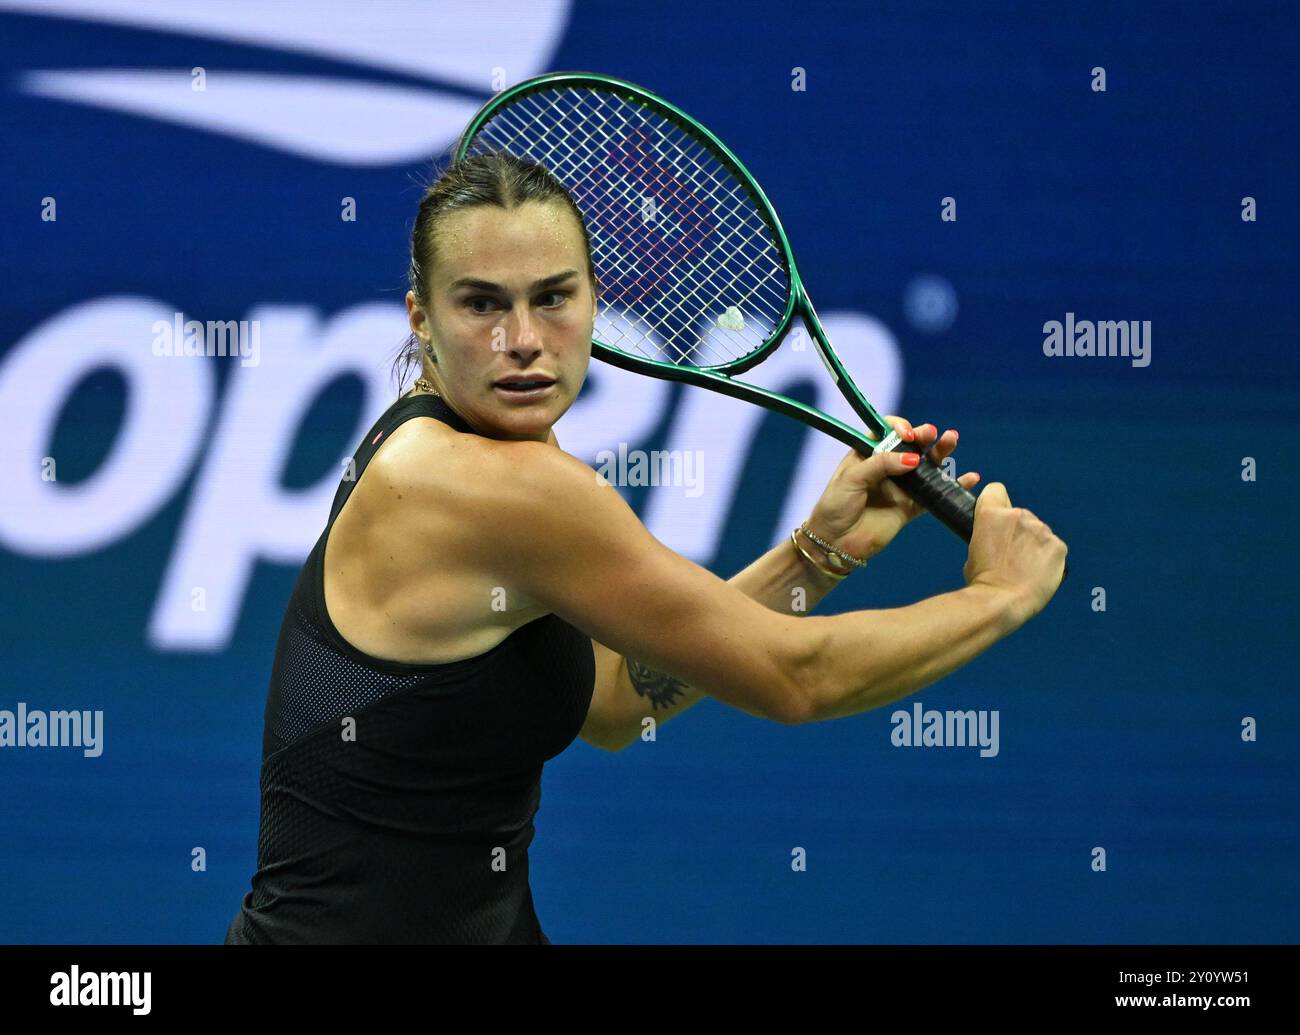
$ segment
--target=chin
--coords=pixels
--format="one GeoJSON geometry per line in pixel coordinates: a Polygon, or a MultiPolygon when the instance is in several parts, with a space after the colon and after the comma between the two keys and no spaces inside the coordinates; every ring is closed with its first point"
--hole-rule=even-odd
{"type": "Polygon", "coordinates": [[[530,412],[507,412],[493,411],[494,423],[501,432],[511,438],[535,438],[545,442],[549,437],[550,431],[563,411],[551,406],[530,408],[530,412]]]}

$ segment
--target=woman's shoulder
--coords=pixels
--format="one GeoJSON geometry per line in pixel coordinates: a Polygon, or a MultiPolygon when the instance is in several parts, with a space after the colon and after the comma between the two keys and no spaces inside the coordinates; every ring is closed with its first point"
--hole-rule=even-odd
{"type": "Polygon", "coordinates": [[[369,519],[387,518],[424,523],[434,514],[487,525],[525,508],[564,502],[565,488],[597,477],[591,468],[561,450],[552,430],[550,442],[500,440],[456,429],[432,416],[410,417],[395,429],[372,455],[355,493],[360,498],[358,510],[365,511],[369,519]]]}

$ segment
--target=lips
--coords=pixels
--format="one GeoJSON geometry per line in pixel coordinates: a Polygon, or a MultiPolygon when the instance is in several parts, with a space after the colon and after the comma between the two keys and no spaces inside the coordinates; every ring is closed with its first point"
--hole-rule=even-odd
{"type": "Polygon", "coordinates": [[[553,378],[542,376],[511,376],[511,377],[494,382],[494,387],[498,387],[508,391],[525,391],[543,388],[555,383],[553,378]]]}

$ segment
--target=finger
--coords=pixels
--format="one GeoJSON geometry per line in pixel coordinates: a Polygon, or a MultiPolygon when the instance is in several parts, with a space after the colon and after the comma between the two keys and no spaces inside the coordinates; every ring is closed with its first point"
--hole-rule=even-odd
{"type": "Polygon", "coordinates": [[[927,423],[914,428],[915,434],[914,444],[923,447],[928,446],[936,440],[939,435],[938,428],[932,423],[927,423]]]}
{"type": "Polygon", "coordinates": [[[968,490],[972,488],[980,479],[980,475],[976,472],[967,472],[957,478],[958,483],[968,490]]]}
{"type": "Polygon", "coordinates": [[[977,498],[976,507],[977,516],[981,508],[990,507],[1004,509],[1008,509],[1012,506],[1005,485],[997,481],[986,484],[977,498]]]}
{"type": "Polygon", "coordinates": [[[958,439],[958,433],[954,430],[947,430],[942,435],[938,436],[930,450],[929,455],[936,463],[940,463],[954,452],[958,439]]]}
{"type": "Polygon", "coordinates": [[[877,480],[882,480],[886,477],[904,475],[915,471],[920,464],[921,456],[919,452],[902,451],[901,452],[893,451],[880,455],[876,458],[882,462],[875,473],[877,480]]]}
{"type": "Polygon", "coordinates": [[[913,441],[914,437],[914,430],[912,424],[904,418],[893,415],[888,415],[885,419],[905,441],[913,441]]]}
{"type": "Polygon", "coordinates": [[[914,471],[919,464],[906,462],[907,457],[919,461],[920,457],[919,453],[910,451],[891,451],[877,454],[862,461],[845,474],[845,483],[855,490],[869,492],[873,491],[890,476],[900,476],[914,471]]]}
{"type": "Polygon", "coordinates": [[[857,465],[864,461],[870,456],[870,452],[863,452],[856,446],[849,449],[847,453],[841,460],[834,474],[837,477],[846,472],[850,471],[857,465]]]}

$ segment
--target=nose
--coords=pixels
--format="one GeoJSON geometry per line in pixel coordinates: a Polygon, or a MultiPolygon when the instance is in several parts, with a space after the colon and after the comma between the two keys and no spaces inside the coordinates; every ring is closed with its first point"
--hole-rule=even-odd
{"type": "Polygon", "coordinates": [[[511,357],[519,359],[526,363],[531,361],[542,351],[539,325],[526,306],[518,306],[514,309],[516,322],[508,350],[511,357]]]}

